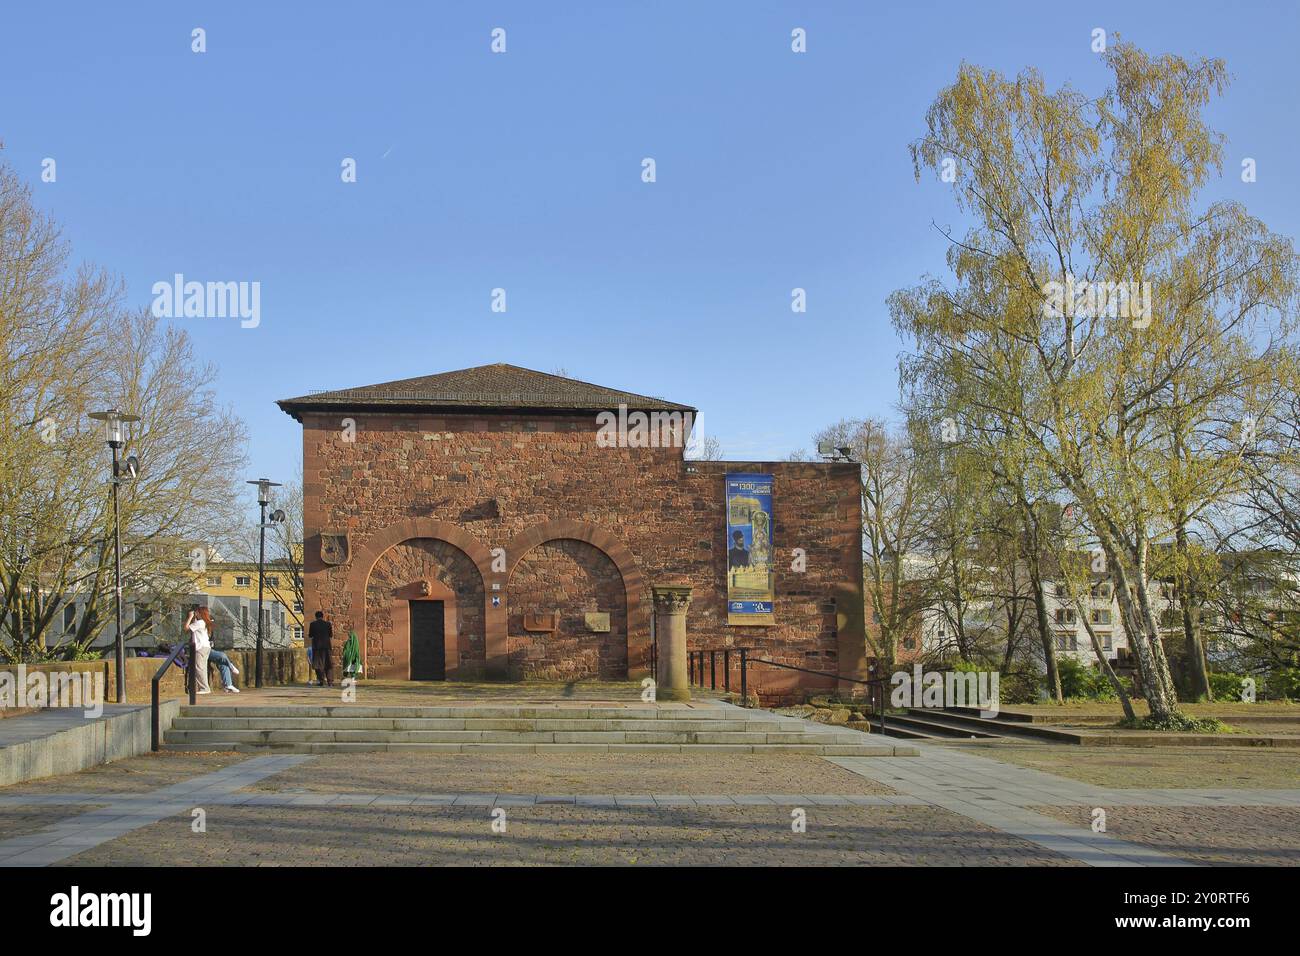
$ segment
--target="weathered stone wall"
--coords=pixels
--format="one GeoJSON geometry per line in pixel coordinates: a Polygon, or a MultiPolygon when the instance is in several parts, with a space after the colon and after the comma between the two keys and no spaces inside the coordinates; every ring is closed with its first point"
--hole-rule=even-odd
{"type": "MultiPolygon", "coordinates": [[[[482,661],[492,676],[506,676],[509,662],[538,661],[537,671],[590,673],[593,658],[600,676],[643,677],[649,664],[649,585],[659,578],[687,578],[695,589],[687,626],[692,649],[745,645],[774,660],[826,673],[826,679],[756,667],[750,676],[767,700],[800,696],[804,690],[836,690],[835,676],[862,674],[861,564],[858,465],[775,462],[685,462],[680,448],[602,448],[597,445],[595,416],[431,415],[356,413],[304,415],[305,559],[307,613],[322,609],[336,624],[336,655],[350,628],[369,630],[370,590],[399,587],[426,571],[395,557],[378,566],[382,582],[370,582],[370,571],[389,549],[417,536],[444,541],[435,573],[455,554],[462,570],[448,579],[462,614],[460,659],[482,661]],[[775,627],[726,626],[724,475],[742,471],[774,474],[774,539],[778,555],[775,627]],[[567,544],[529,555],[548,540],[583,542],[607,555],[625,584],[626,661],[569,629],[537,658],[536,641],[516,626],[524,609],[552,610],[576,622],[588,605],[609,601],[609,569],[567,544]],[[328,567],[320,557],[321,532],[350,534],[350,561],[328,567]],[[581,664],[562,664],[564,641],[577,642],[581,664]],[[462,595],[471,566],[479,572],[481,592],[462,595]],[[806,551],[807,571],[792,570],[794,548],[806,551]],[[543,608],[559,599],[554,580],[573,588],[560,606],[543,608]],[[475,600],[485,609],[477,621],[467,615],[475,600]],[[343,417],[355,420],[355,436],[344,430],[343,417]]],[[[401,642],[381,613],[375,625],[401,642]]]]}
{"type": "Polygon", "coordinates": [[[512,678],[562,680],[594,679],[623,680],[627,678],[627,622],[624,583],[610,557],[586,542],[560,539],[537,546],[520,560],[509,580],[507,591],[511,598],[509,617],[509,652],[512,678]],[[555,632],[529,631],[525,626],[526,614],[543,615],[558,611],[555,632]],[[609,632],[603,633],[588,630],[586,616],[588,612],[609,614],[609,632]]]}

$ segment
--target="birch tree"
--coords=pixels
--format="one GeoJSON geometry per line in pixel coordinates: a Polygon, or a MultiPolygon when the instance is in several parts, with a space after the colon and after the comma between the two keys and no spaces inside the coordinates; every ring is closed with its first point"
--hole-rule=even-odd
{"type": "Polygon", "coordinates": [[[946,392],[959,412],[1007,414],[1006,440],[1024,442],[1031,479],[1080,507],[1097,535],[1142,672],[1148,706],[1155,721],[1173,726],[1180,718],[1151,588],[1153,545],[1173,537],[1179,512],[1194,516],[1244,475],[1242,450],[1227,447],[1200,424],[1215,421],[1294,357],[1292,335],[1297,291],[1297,261],[1292,245],[1231,201],[1198,207],[1197,194],[1221,165],[1224,141],[1206,125],[1201,113],[1227,82],[1223,61],[1151,55],[1120,41],[1103,54],[1114,85],[1093,99],[1068,87],[1051,92],[1032,68],[1013,78],[964,64],[953,85],[941,91],[926,116],[926,132],[911,148],[917,171],[951,172],[953,196],[967,227],[961,235],[947,229],[949,282],[931,278],[890,297],[891,315],[912,350],[901,359],[904,385],[946,392]],[[1185,448],[1199,475],[1190,480],[1172,450],[1171,410],[1176,410],[1183,433],[1204,439],[1185,448]]]}

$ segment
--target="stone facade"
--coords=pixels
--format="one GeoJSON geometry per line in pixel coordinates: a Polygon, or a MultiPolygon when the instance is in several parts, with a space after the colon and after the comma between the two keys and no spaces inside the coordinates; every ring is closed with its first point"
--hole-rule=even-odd
{"type": "Polygon", "coordinates": [[[684,461],[683,449],[600,447],[594,413],[557,410],[378,410],[286,408],[303,423],[306,612],[321,610],[336,624],[336,654],[350,629],[362,638],[368,675],[404,677],[409,645],[409,601],[444,600],[448,679],[640,679],[651,668],[651,584],[670,578],[688,581],[694,589],[687,630],[691,650],[748,646],[759,656],[822,673],[825,677],[766,667],[751,668],[748,681],[769,700],[799,698],[806,692],[852,689],[836,676],[864,676],[858,465],[834,463],[684,461]],[[727,626],[724,476],[732,471],[774,474],[774,542],[778,552],[774,627],[727,626]],[[321,534],[348,535],[346,561],[328,565],[322,558],[321,534]],[[791,570],[793,548],[806,551],[806,571],[791,570]]]}

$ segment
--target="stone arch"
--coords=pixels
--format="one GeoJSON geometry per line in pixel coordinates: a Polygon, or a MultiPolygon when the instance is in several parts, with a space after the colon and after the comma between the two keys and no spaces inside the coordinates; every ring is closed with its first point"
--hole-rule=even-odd
{"type": "MultiPolygon", "coordinates": [[[[649,609],[645,599],[646,587],[644,576],[632,553],[623,542],[609,532],[594,525],[570,519],[557,519],[531,528],[515,536],[506,546],[506,566],[504,575],[492,575],[508,583],[522,559],[541,544],[557,540],[575,540],[591,545],[611,561],[622,579],[627,631],[627,675],[629,680],[637,680],[649,675],[650,654],[649,609]]],[[[508,627],[504,613],[499,620],[501,648],[504,658],[508,627]]]]}
{"type": "MultiPolygon", "coordinates": [[[[434,519],[418,518],[398,522],[373,535],[358,552],[348,575],[346,590],[349,596],[348,623],[358,634],[364,662],[368,660],[370,637],[368,632],[367,591],[372,573],[382,557],[398,545],[418,539],[440,541],[452,546],[464,555],[478,572],[478,582],[484,594],[484,633],[487,671],[492,672],[494,648],[492,638],[496,608],[490,608],[486,597],[492,557],[488,548],[459,526],[434,519]]],[[[448,635],[449,663],[453,654],[458,652],[459,646],[453,635],[448,635]]],[[[434,591],[444,600],[447,596],[447,590],[434,583],[434,591]]],[[[447,669],[448,678],[455,677],[456,666],[447,669]]]]}

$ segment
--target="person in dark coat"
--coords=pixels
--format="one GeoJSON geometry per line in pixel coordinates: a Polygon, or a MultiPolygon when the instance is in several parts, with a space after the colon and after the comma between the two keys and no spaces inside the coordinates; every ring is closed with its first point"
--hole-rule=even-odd
{"type": "Polygon", "coordinates": [[[317,611],[314,620],[309,624],[308,635],[311,651],[311,661],[316,672],[318,685],[323,686],[333,686],[332,675],[332,625],[324,619],[323,612],[317,611]]]}

